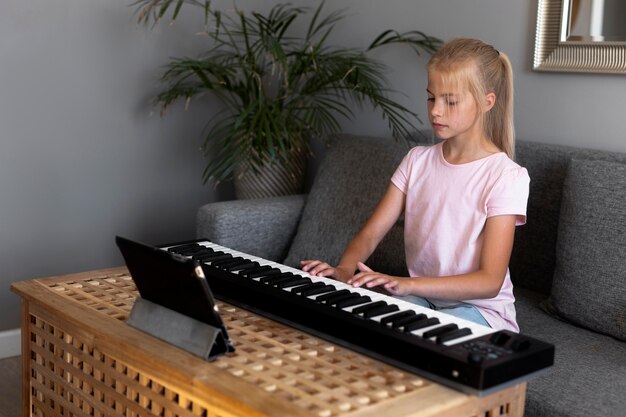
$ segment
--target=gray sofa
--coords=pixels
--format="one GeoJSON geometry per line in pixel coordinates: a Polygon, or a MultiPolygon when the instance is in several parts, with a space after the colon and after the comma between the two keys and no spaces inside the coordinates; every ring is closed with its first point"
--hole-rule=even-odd
{"type": "MultiPolygon", "coordinates": [[[[626,154],[622,154],[529,142],[518,140],[516,161],[529,170],[531,181],[526,225],[518,228],[510,268],[515,287],[516,305],[521,332],[556,345],[555,366],[529,382],[526,406],[526,416],[626,416],[626,254],[626,154]]],[[[358,231],[389,183],[390,176],[408,149],[407,145],[388,139],[339,135],[329,148],[320,164],[308,195],[213,203],[200,207],[197,219],[197,235],[238,250],[295,267],[301,259],[313,258],[336,262],[351,237],[358,231]]],[[[367,263],[373,268],[393,274],[406,274],[400,221],[391,231],[367,263]]]]}

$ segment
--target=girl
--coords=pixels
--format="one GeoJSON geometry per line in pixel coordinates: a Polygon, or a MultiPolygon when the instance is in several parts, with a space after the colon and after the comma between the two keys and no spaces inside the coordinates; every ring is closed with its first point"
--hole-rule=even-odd
{"type": "Polygon", "coordinates": [[[456,39],[446,43],[430,60],[427,66],[428,78],[427,96],[429,119],[435,135],[441,142],[432,146],[417,146],[409,151],[392,177],[390,186],[364,226],[348,245],[336,267],[318,260],[302,260],[303,270],[315,276],[331,277],[358,287],[382,287],[394,296],[498,329],[518,330],[508,264],[513,244],[515,226],[525,223],[529,178],[526,170],[512,161],[514,146],[512,68],[507,56],[481,41],[473,39],[456,39]],[[395,277],[371,270],[363,263],[402,214],[406,218],[404,235],[407,265],[410,277],[395,277]]]}

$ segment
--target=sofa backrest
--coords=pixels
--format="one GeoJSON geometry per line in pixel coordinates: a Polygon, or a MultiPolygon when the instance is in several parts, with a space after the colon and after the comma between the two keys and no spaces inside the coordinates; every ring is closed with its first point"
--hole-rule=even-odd
{"type": "MultiPolygon", "coordinates": [[[[348,243],[362,227],[389,185],[391,176],[410,147],[407,143],[395,141],[390,138],[378,138],[343,134],[334,137],[319,166],[308,196],[296,234],[284,263],[296,267],[301,259],[320,259],[332,264],[336,264],[348,243]]],[[[390,273],[406,275],[402,225],[400,221],[388,235],[368,261],[369,267],[390,273]]]]}
{"type": "MultiPolygon", "coordinates": [[[[332,264],[336,263],[349,241],[360,229],[389,185],[391,176],[410,147],[406,144],[390,139],[348,135],[338,135],[327,151],[321,163],[307,200],[297,232],[284,264],[296,266],[301,259],[322,259],[332,264]]],[[[555,253],[563,183],[570,159],[604,160],[626,163],[626,154],[531,142],[518,140],[516,146],[516,161],[527,169],[531,178],[526,225],[517,228],[514,247],[510,265],[511,276],[515,285],[527,288],[546,294],[550,293],[555,264],[555,253]]],[[[402,220],[391,231],[368,261],[369,266],[376,270],[399,275],[406,274],[402,220]]],[[[427,144],[434,143],[429,132],[414,137],[413,143],[427,144]]]]}

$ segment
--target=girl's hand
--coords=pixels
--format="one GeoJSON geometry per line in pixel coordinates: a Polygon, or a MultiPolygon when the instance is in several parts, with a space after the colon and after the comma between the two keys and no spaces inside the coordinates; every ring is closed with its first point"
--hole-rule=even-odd
{"type": "Polygon", "coordinates": [[[324,262],[317,260],[304,260],[299,262],[301,263],[303,272],[307,272],[311,275],[316,276],[325,276],[332,277],[335,272],[335,268],[324,262]]]}
{"type": "Polygon", "coordinates": [[[300,262],[302,266],[302,270],[309,273],[310,275],[317,276],[327,277],[335,279],[344,282],[348,281],[352,277],[352,273],[349,272],[340,267],[333,267],[327,263],[323,262],[319,260],[304,260],[300,262]]]}
{"type": "Polygon", "coordinates": [[[371,269],[361,262],[357,263],[360,272],[346,282],[355,287],[365,286],[367,288],[371,288],[381,286],[391,294],[399,296],[411,295],[411,290],[410,279],[397,277],[375,272],[371,269]]]}

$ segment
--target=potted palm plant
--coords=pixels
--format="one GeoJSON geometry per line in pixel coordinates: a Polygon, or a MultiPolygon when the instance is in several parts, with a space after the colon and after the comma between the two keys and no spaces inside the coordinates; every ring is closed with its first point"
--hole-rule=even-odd
{"type": "Polygon", "coordinates": [[[210,116],[202,149],[208,160],[202,180],[216,183],[231,178],[235,178],[235,190],[237,198],[247,198],[297,193],[303,182],[295,177],[303,177],[311,138],[323,138],[340,130],[339,118],[353,118],[353,106],[370,105],[381,112],[395,138],[406,138],[419,120],[417,114],[389,97],[390,90],[385,76],[386,66],[366,54],[370,51],[386,45],[401,43],[410,46],[416,53],[436,51],[441,41],[416,30],[404,33],[388,30],[376,37],[366,49],[330,46],[329,39],[335,25],[345,18],[344,11],[323,12],[324,0],[314,9],[286,4],[275,4],[266,14],[244,11],[236,7],[228,12],[213,9],[209,0],[137,0],[138,22],[155,24],[170,13],[172,20],[176,19],[184,3],[196,7],[203,13],[209,46],[205,52],[194,58],[174,58],[167,64],[162,77],[164,88],[155,99],[162,113],[176,101],[184,100],[188,103],[199,96],[210,95],[220,101],[219,110],[210,116]]]}

